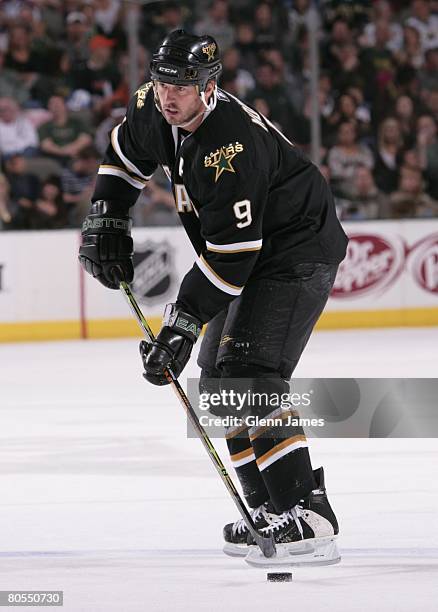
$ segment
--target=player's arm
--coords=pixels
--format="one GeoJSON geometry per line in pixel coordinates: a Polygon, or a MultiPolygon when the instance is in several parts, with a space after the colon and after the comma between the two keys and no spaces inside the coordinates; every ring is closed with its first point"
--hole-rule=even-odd
{"type": "Polygon", "coordinates": [[[133,277],[133,242],[131,236],[131,221],[128,210],[136,201],[141,191],[151,177],[157,166],[147,149],[148,135],[147,117],[141,115],[136,106],[137,96],[131,100],[125,120],[111,131],[109,145],[99,169],[90,212],[85,219],[82,228],[83,241],[79,251],[79,260],[84,269],[108,288],[117,289],[119,285],[112,276],[115,267],[127,282],[131,282],[133,277]]]}
{"type": "Polygon", "coordinates": [[[206,241],[206,248],[183,280],[176,303],[169,306],[174,317],[165,317],[162,329],[153,346],[143,343],[140,348],[145,368],[145,378],[155,384],[168,384],[162,370],[169,366],[177,377],[186,365],[203,325],[242,292],[262,248],[262,223],[268,188],[268,180],[265,172],[245,164],[236,164],[228,172],[235,176],[225,177],[222,184],[214,184],[216,175],[207,176],[204,203],[199,213],[203,236],[206,241]]]}

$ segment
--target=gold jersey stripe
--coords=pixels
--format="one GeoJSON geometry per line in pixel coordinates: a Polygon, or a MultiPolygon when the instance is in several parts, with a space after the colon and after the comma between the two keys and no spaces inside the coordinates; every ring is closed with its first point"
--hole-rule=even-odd
{"type": "Polygon", "coordinates": [[[208,269],[218,280],[221,283],[234,290],[242,291],[243,287],[234,285],[226,281],[217,274],[211,267],[207,262],[203,256],[204,255],[200,255],[200,259],[202,262],[208,269]]]}
{"type": "Polygon", "coordinates": [[[250,446],[249,448],[245,449],[245,450],[230,456],[231,460],[235,462],[250,456],[250,455],[254,454],[254,449],[250,446]]]}
{"type": "Polygon", "coordinates": [[[109,164],[102,164],[98,167],[103,168],[105,168],[117,170],[122,172],[126,174],[137,181],[142,183],[146,185],[148,181],[144,179],[137,177],[137,175],[127,171],[126,168],[121,168],[121,167],[109,164]]]}
{"type": "Polygon", "coordinates": [[[222,254],[227,253],[236,253],[253,251],[257,251],[261,250],[261,247],[246,248],[231,250],[226,250],[216,249],[211,247],[207,247],[207,250],[211,252],[222,253],[222,254]]]}

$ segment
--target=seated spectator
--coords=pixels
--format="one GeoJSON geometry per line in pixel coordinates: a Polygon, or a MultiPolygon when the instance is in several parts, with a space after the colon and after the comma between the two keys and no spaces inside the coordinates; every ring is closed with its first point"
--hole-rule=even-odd
{"type": "Polygon", "coordinates": [[[238,50],[240,54],[242,68],[243,68],[253,73],[257,65],[257,51],[255,41],[255,34],[251,24],[252,23],[242,22],[237,25],[236,32],[236,39],[235,46],[238,50]]]}
{"type": "Polygon", "coordinates": [[[401,163],[404,145],[400,126],[398,121],[393,117],[389,117],[380,124],[378,131],[376,149],[374,153],[375,160],[374,175],[376,183],[380,190],[388,194],[397,189],[399,174],[399,168],[401,163]]]}
{"type": "Polygon", "coordinates": [[[237,97],[245,99],[247,92],[254,88],[255,84],[254,78],[248,70],[241,68],[240,64],[241,60],[239,51],[235,47],[231,47],[223,54],[222,59],[223,71],[226,73],[235,73],[235,84],[237,97]]]}
{"type": "Polygon", "coordinates": [[[28,171],[27,164],[27,160],[23,155],[14,154],[5,160],[5,171],[10,187],[10,197],[13,205],[18,206],[29,207],[35,202],[40,190],[40,183],[37,177],[28,171]]]}
{"type": "Polygon", "coordinates": [[[371,22],[365,25],[363,34],[360,38],[360,45],[367,47],[372,47],[376,46],[378,23],[385,24],[389,35],[385,36],[385,45],[386,49],[393,53],[399,51],[402,45],[403,39],[402,27],[394,20],[393,11],[391,4],[388,0],[377,0],[373,6],[373,10],[374,16],[371,22]]]}
{"type": "Polygon", "coordinates": [[[44,35],[45,24],[39,19],[35,22],[30,6],[22,2],[21,14],[19,19],[11,25],[9,32],[9,43],[5,61],[6,69],[13,70],[28,93],[28,97],[35,103],[40,102],[41,92],[57,71],[59,62],[59,52],[53,42],[44,35]]]}
{"type": "Polygon", "coordinates": [[[121,0],[94,0],[94,21],[99,31],[106,36],[112,37],[119,26],[119,19],[121,8],[121,0]]]}
{"type": "MultiPolygon", "coordinates": [[[[130,86],[131,88],[130,80],[131,76],[129,54],[123,53],[119,55],[117,63],[118,71],[120,75],[120,80],[112,95],[106,97],[98,106],[102,116],[107,116],[111,113],[111,109],[116,105],[121,106],[127,106],[131,97],[130,86]]],[[[150,56],[146,49],[139,45],[137,49],[137,73],[136,84],[141,84],[148,80],[150,56]]]]}
{"type": "Polygon", "coordinates": [[[393,218],[438,217],[438,202],[424,192],[424,184],[420,170],[406,167],[402,167],[400,174],[400,178],[398,190],[390,195],[390,216],[393,218]]]}
{"type": "Polygon", "coordinates": [[[352,122],[356,124],[358,138],[362,139],[370,134],[370,116],[359,110],[355,97],[348,93],[344,93],[338,100],[335,109],[323,125],[323,131],[324,135],[330,141],[337,134],[340,124],[346,122],[352,122]]]}
{"type": "Polygon", "coordinates": [[[271,111],[271,119],[277,122],[281,127],[285,134],[295,142],[302,144],[307,144],[310,140],[310,131],[309,122],[303,116],[296,113],[289,98],[288,93],[284,85],[281,81],[280,76],[275,67],[270,62],[262,61],[259,65],[256,72],[256,87],[248,93],[248,100],[252,103],[255,99],[260,98],[265,99],[271,111]]]}
{"type": "Polygon", "coordinates": [[[84,13],[79,11],[73,11],[67,14],[65,25],[66,27],[65,40],[61,41],[61,46],[68,60],[70,66],[75,66],[86,62],[89,57],[89,52],[88,43],[92,27],[84,13]]]}
{"type": "MultiPolygon", "coordinates": [[[[192,25],[187,27],[186,21],[188,10],[184,3],[179,2],[176,0],[167,0],[164,2],[142,3],[141,12],[138,16],[141,23],[141,39],[148,52],[153,52],[159,45],[167,34],[173,30],[182,29],[192,31],[192,25]]],[[[206,12],[207,7],[203,7],[202,15],[206,12]]],[[[130,10],[136,5],[132,4],[130,10]]]]}
{"type": "Polygon", "coordinates": [[[52,115],[52,119],[40,126],[39,130],[40,148],[42,152],[64,164],[68,162],[70,158],[76,156],[80,150],[92,143],[92,138],[83,125],[77,118],[70,116],[66,106],[63,96],[53,96],[49,99],[48,108],[52,115]]]}
{"type": "Polygon", "coordinates": [[[6,68],[4,64],[5,62],[5,51],[0,49],[0,91],[2,92],[2,96],[12,98],[22,105],[28,101],[29,97],[29,91],[20,78],[20,75],[15,70],[6,68]]]}
{"type": "Polygon", "coordinates": [[[72,66],[71,80],[73,89],[87,91],[93,98],[94,103],[98,107],[104,103],[106,99],[112,96],[120,81],[120,75],[118,71],[112,55],[115,41],[100,35],[95,35],[90,39],[89,44],[90,57],[86,63],[75,66],[72,66]]]}
{"type": "Polygon", "coordinates": [[[27,24],[18,22],[12,25],[9,30],[9,45],[5,60],[5,67],[18,73],[22,82],[30,92],[30,90],[39,72],[43,72],[46,68],[41,54],[32,48],[32,33],[30,28],[27,24]]]}
{"type": "Polygon", "coordinates": [[[356,87],[362,89],[366,83],[366,76],[360,60],[358,47],[354,44],[346,44],[341,46],[337,50],[337,61],[335,66],[332,71],[332,77],[333,85],[337,91],[344,91],[350,87],[356,87]]]}
{"type": "Polygon", "coordinates": [[[68,218],[71,225],[78,226],[86,215],[88,211],[90,203],[90,199],[93,192],[100,158],[99,154],[93,146],[89,146],[79,152],[77,158],[71,161],[70,165],[63,170],[61,177],[62,190],[64,195],[64,202],[66,203],[68,211],[68,218]]]}
{"type": "Polygon", "coordinates": [[[402,47],[394,56],[398,64],[402,66],[409,66],[417,70],[423,66],[424,62],[424,50],[422,45],[421,36],[417,29],[406,24],[403,29],[403,43],[402,47]]]}
{"type": "Polygon", "coordinates": [[[388,203],[387,196],[380,191],[375,184],[371,170],[367,167],[363,166],[357,166],[355,170],[352,182],[346,187],[342,219],[352,219],[359,220],[385,218],[388,216],[388,203]]]}
{"type": "Polygon", "coordinates": [[[372,169],[374,164],[373,156],[369,148],[357,142],[357,129],[355,123],[351,121],[349,122],[344,122],[339,126],[338,131],[337,145],[333,147],[329,150],[327,161],[330,170],[330,174],[335,187],[339,193],[347,193],[356,170],[357,166],[364,166],[369,169],[372,169]]]}
{"type": "Polygon", "coordinates": [[[363,85],[364,96],[366,100],[372,103],[374,116],[379,116],[387,111],[388,102],[392,101],[396,95],[395,83],[397,66],[394,55],[387,47],[388,33],[387,24],[376,23],[376,46],[364,48],[361,54],[361,76],[364,78],[363,85]]]}
{"type": "Polygon", "coordinates": [[[419,32],[421,39],[421,43],[424,50],[430,49],[438,46],[438,16],[432,13],[432,3],[428,0],[414,0],[411,4],[411,16],[406,20],[406,24],[419,32]]]}
{"type": "Polygon", "coordinates": [[[321,59],[323,65],[329,70],[336,64],[339,57],[339,50],[346,45],[354,44],[354,38],[353,33],[347,21],[341,18],[336,18],[331,25],[331,30],[328,38],[323,48],[323,51],[321,59]]]}
{"type": "Polygon", "coordinates": [[[419,73],[419,77],[421,88],[428,91],[435,89],[438,89],[438,47],[430,49],[426,51],[425,56],[425,61],[422,68],[419,73]]]}
{"type": "Polygon", "coordinates": [[[398,120],[401,130],[405,146],[409,147],[413,146],[415,139],[415,124],[416,120],[414,104],[412,98],[406,95],[402,95],[396,100],[394,111],[394,117],[398,120]]]}
{"type": "Polygon", "coordinates": [[[274,46],[279,43],[280,32],[275,30],[271,6],[265,2],[259,2],[256,6],[253,17],[253,26],[255,33],[255,41],[256,47],[259,52],[263,50],[274,46]]]}
{"type": "Polygon", "coordinates": [[[64,37],[64,14],[59,10],[62,6],[61,0],[47,0],[40,4],[41,20],[45,24],[46,28],[47,36],[57,43],[64,37]]]}
{"type": "Polygon", "coordinates": [[[60,229],[66,227],[67,223],[67,219],[66,210],[61,190],[60,180],[56,177],[50,177],[42,185],[40,194],[35,203],[32,221],[32,229],[60,229]]]}
{"type": "MultiPolygon", "coordinates": [[[[292,72],[289,65],[285,60],[284,56],[278,48],[270,48],[264,50],[261,54],[261,58],[272,64],[277,72],[279,80],[285,87],[289,97],[289,99],[297,113],[302,112],[304,103],[307,80],[304,75],[292,72]]],[[[320,80],[320,85],[322,85],[324,80],[324,75],[320,80]]]]}
{"type": "MultiPolygon", "coordinates": [[[[293,5],[288,12],[288,20],[289,32],[288,39],[292,42],[296,40],[300,27],[307,27],[309,17],[312,12],[311,0],[294,0],[293,5]]],[[[319,11],[313,11],[316,21],[316,26],[318,30],[321,25],[321,20],[319,11]]]]}
{"type": "Polygon", "coordinates": [[[32,123],[22,114],[19,106],[13,98],[4,97],[0,97],[0,155],[3,157],[18,153],[25,156],[29,156],[33,155],[37,152],[38,144],[38,138],[36,130],[32,123]]]}
{"type": "Polygon", "coordinates": [[[438,148],[437,125],[432,116],[428,115],[421,115],[417,121],[417,148],[420,165],[427,182],[427,191],[430,196],[438,201],[438,148]]]}

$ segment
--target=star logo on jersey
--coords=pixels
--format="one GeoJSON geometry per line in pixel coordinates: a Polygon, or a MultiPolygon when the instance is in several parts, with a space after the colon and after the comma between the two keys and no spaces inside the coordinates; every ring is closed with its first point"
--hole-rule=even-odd
{"type": "Polygon", "coordinates": [[[210,61],[214,59],[214,55],[217,47],[215,43],[212,43],[203,47],[202,48],[202,52],[207,55],[207,60],[210,61]]]}
{"type": "Polygon", "coordinates": [[[235,173],[235,169],[231,162],[237,154],[243,151],[243,145],[237,142],[235,143],[230,143],[229,145],[220,147],[216,151],[205,157],[204,162],[204,166],[207,168],[214,168],[216,171],[214,180],[217,182],[221,175],[225,172],[235,173]]]}

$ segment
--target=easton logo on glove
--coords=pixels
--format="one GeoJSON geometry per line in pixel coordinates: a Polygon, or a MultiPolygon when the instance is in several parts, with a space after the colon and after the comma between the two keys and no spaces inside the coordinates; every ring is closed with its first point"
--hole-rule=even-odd
{"type": "Polygon", "coordinates": [[[174,327],[183,329],[187,332],[192,334],[198,338],[202,329],[198,325],[193,322],[191,322],[184,318],[179,315],[174,325],[174,327]]]}
{"type": "Polygon", "coordinates": [[[163,320],[163,325],[176,330],[183,335],[187,337],[191,337],[193,342],[196,342],[202,330],[202,325],[197,318],[180,310],[176,304],[170,303],[166,305],[163,320]]]}
{"type": "Polygon", "coordinates": [[[90,229],[114,228],[115,229],[129,231],[131,227],[131,220],[127,220],[116,218],[105,217],[89,218],[87,217],[84,221],[82,227],[82,232],[85,232],[90,229]]]}

